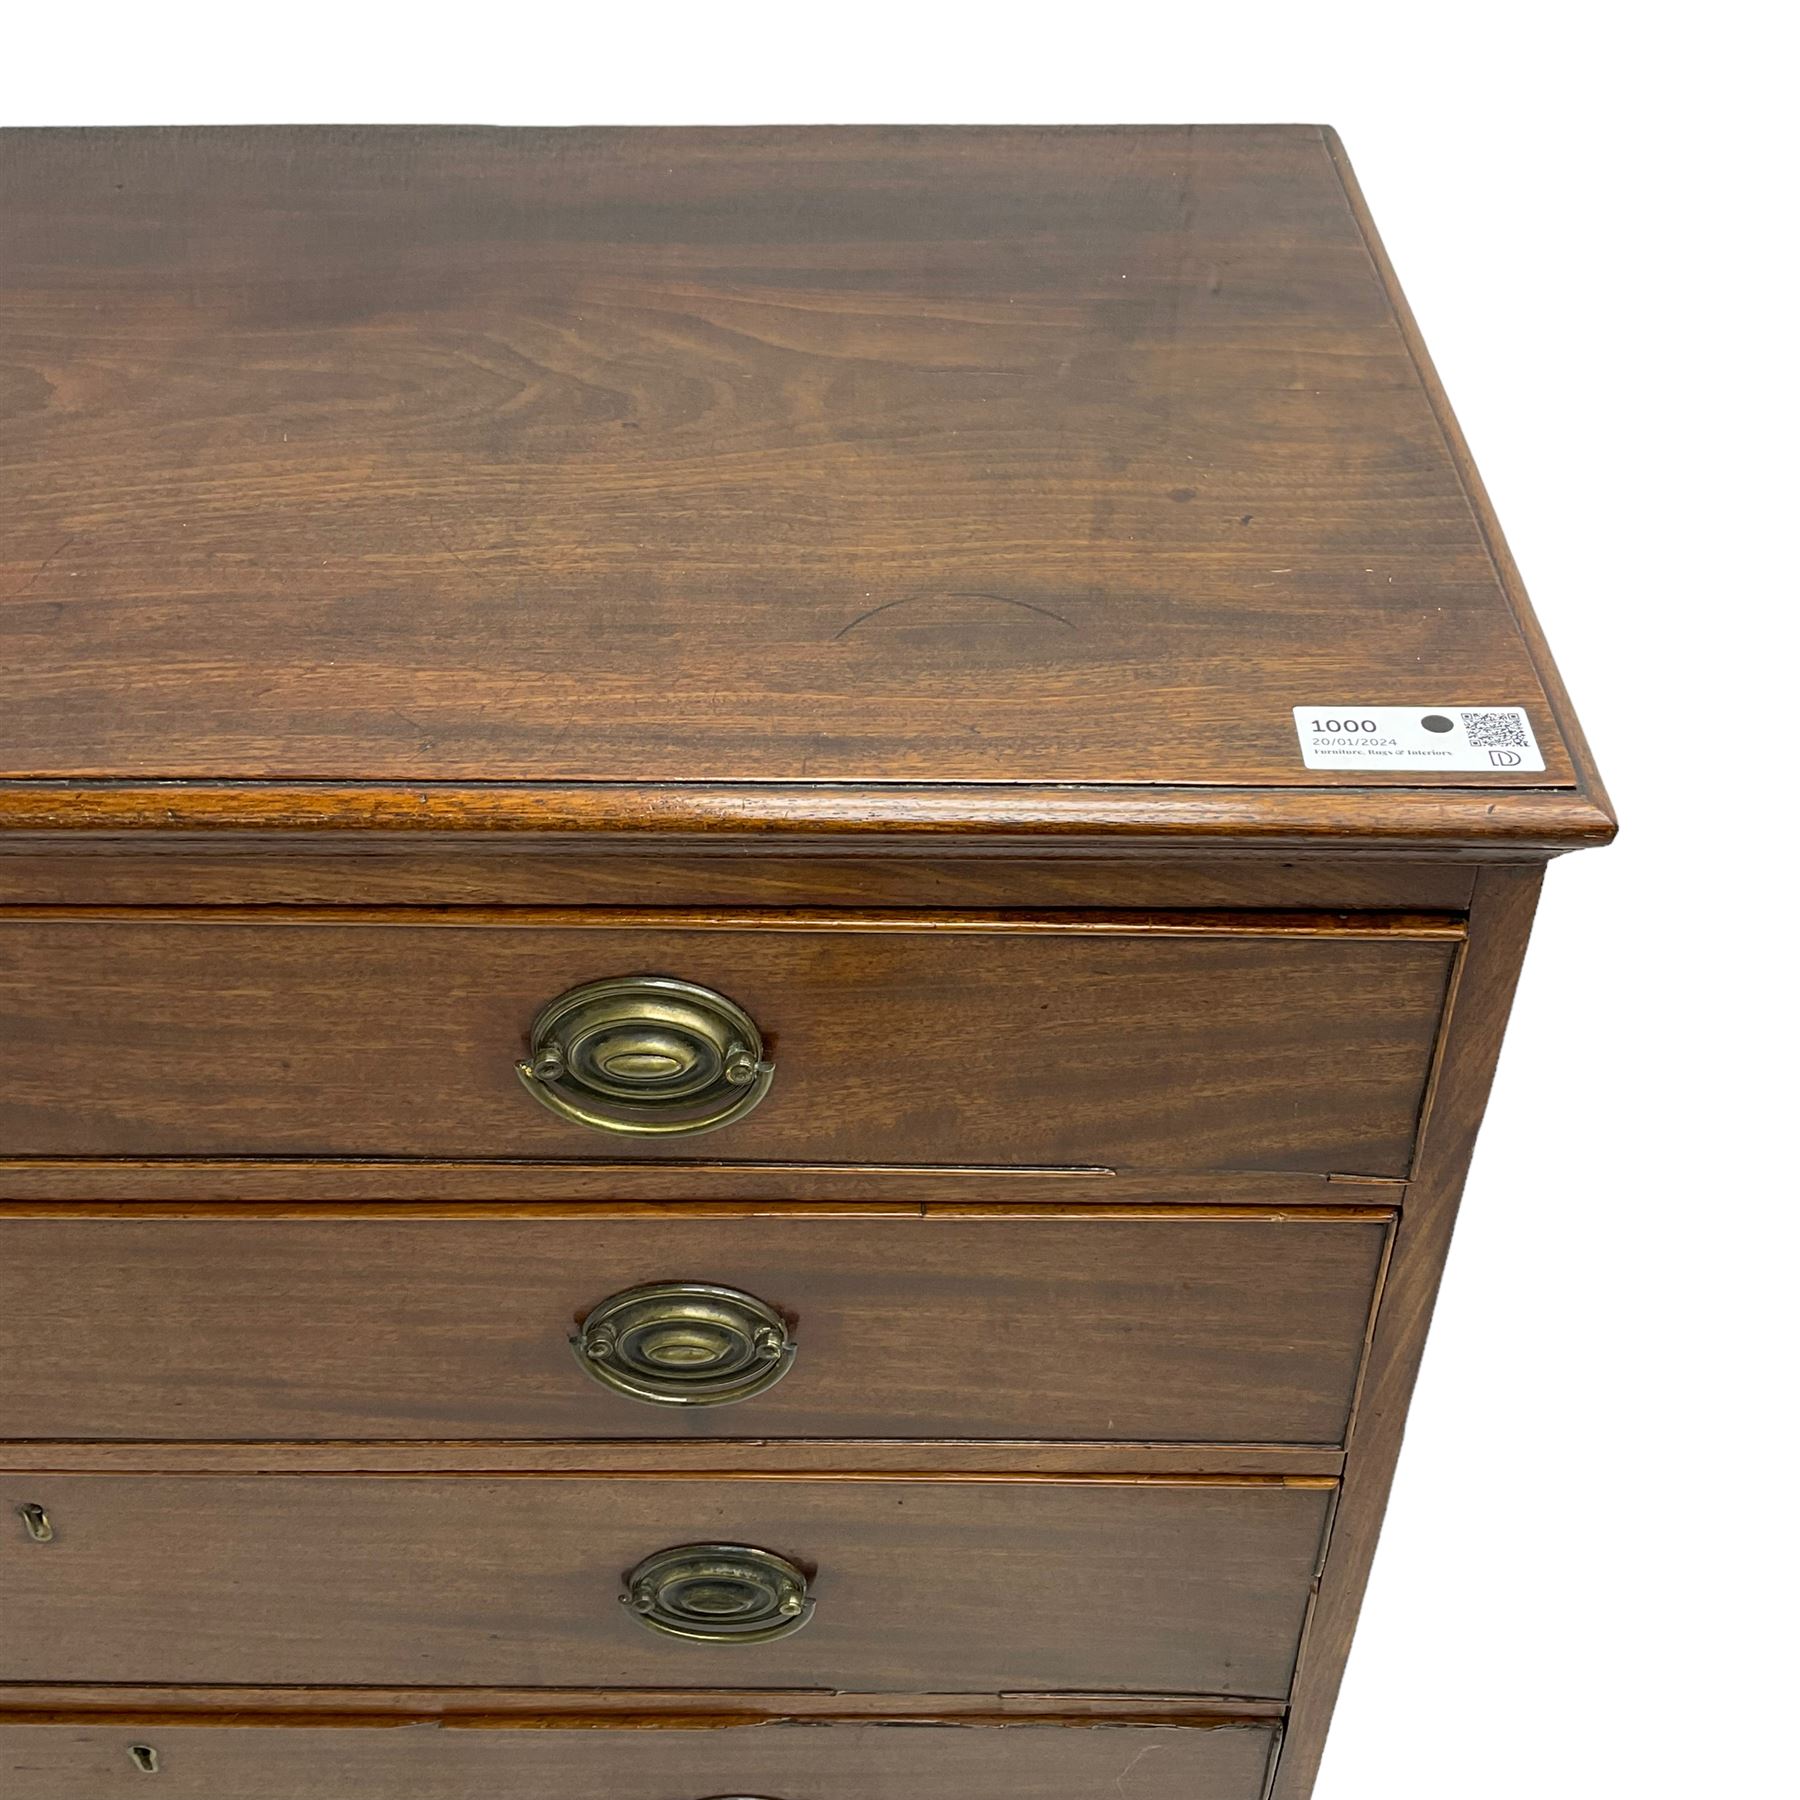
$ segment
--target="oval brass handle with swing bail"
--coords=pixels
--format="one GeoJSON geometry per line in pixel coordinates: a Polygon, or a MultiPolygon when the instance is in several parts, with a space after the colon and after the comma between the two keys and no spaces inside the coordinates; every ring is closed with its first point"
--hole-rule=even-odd
{"type": "Polygon", "coordinates": [[[750,1644],[770,1642],[795,1633],[808,1623],[815,1608],[805,1573],[787,1559],[767,1550],[735,1544],[703,1543],[672,1547],[648,1557],[629,1573],[619,1600],[643,1626],[667,1636],[710,1644],[750,1644]]]}
{"type": "Polygon", "coordinates": [[[792,1329],[781,1315],[756,1296],[728,1287],[688,1281],[646,1284],[615,1294],[588,1313],[572,1343],[579,1364],[590,1376],[630,1398],[652,1404],[688,1407],[724,1405],[746,1400],[775,1386],[792,1368],[796,1350],[792,1329]]]}
{"type": "Polygon", "coordinates": [[[635,1136],[695,1135],[716,1130],[745,1116],[766,1097],[776,1072],[757,1025],[739,1005],[713,990],[668,977],[638,975],[593,982],[567,991],[540,1010],[531,1027],[529,1054],[515,1065],[521,1082],[534,1099],[560,1117],[595,1130],[635,1136]]]}

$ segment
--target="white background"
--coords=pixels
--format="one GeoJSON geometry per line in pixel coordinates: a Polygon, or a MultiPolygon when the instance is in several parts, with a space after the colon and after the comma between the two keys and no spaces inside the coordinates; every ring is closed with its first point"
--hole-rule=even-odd
{"type": "Polygon", "coordinates": [[[1794,358],[1792,47],[1775,41],[1777,8],[1502,4],[959,5],[401,6],[138,4],[11,8],[0,28],[0,119],[9,124],[326,121],[559,123],[1308,121],[1339,127],[1494,497],[1624,819],[1620,844],[1555,865],[1423,1376],[1411,1436],[1318,1800],[1524,1800],[1525,1796],[1762,1797],[1795,1790],[1791,1735],[1793,1439],[1792,877],[1783,881],[1800,725],[1786,635],[1793,606],[1794,358]]]}

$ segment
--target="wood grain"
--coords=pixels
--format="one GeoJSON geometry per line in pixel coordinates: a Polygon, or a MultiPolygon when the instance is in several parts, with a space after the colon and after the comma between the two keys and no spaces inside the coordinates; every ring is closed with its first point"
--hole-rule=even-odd
{"type": "Polygon", "coordinates": [[[859,129],[681,131],[340,128],[0,132],[0,1642],[0,1786],[24,1800],[102,1800],[145,1781],[125,1752],[153,1734],[174,1800],[589,1791],[639,1797],[1309,1800],[1545,858],[1611,838],[1612,809],[1449,405],[1335,135],[1318,127],[859,129]],[[575,983],[633,971],[685,975],[740,999],[769,1031],[780,1072],[767,1104],[719,1136],[651,1149],[583,1132],[535,1109],[510,1072],[536,1007],[575,983]],[[784,1387],[729,1415],[643,1414],[580,1376],[564,1339],[607,1291],[667,1274],[749,1286],[796,1321],[802,1359],[784,1387]],[[786,1643],[728,1652],[652,1639],[614,1601],[623,1569],[667,1543],[760,1541],[817,1569],[818,1619],[786,1643]],[[1442,777],[1305,771],[1292,706],[1524,705],[1547,770],[1442,777]],[[55,1519],[46,1545],[13,1517],[30,1500],[55,1519]]]}
{"type": "Polygon", "coordinates": [[[28,1501],[47,1508],[58,1536],[39,1545],[20,1528],[0,1532],[0,1573],[8,1598],[0,1681],[175,1682],[832,1688],[836,1690],[1113,1690],[1280,1697],[1286,1690],[1335,1484],[1198,1482],[1156,1487],[1027,1482],[995,1485],[886,1480],[744,1482],[548,1476],[528,1477],[0,1477],[0,1519],[28,1501]],[[812,1568],[819,1611],[803,1632],[771,1644],[725,1647],[672,1641],[644,1630],[617,1601],[624,1572],[659,1548],[709,1540],[762,1545],[812,1568]]]}
{"type": "Polygon", "coordinates": [[[1415,1179],[1410,1186],[1371,1346],[1368,1374],[1356,1414],[1343,1494],[1296,1684],[1292,1727],[1283,1748],[1271,1800],[1309,1800],[1323,1753],[1325,1739],[1375,1553],[1456,1214],[1493,1077],[1541,883],[1541,871],[1493,870],[1481,875],[1470,920],[1470,943],[1459,970],[1415,1179]]]}
{"type": "Polygon", "coordinates": [[[716,1693],[701,1689],[611,1689],[384,1687],[33,1684],[0,1682],[0,1718],[22,1724],[69,1722],[184,1722],[204,1727],[436,1719],[457,1728],[516,1722],[527,1727],[605,1719],[636,1727],[695,1723],[705,1726],[800,1719],[821,1722],[877,1718],[917,1722],[955,1719],[972,1725],[1019,1720],[1089,1720],[1128,1724],[1205,1725],[1240,1719],[1282,1720],[1283,1701],[1119,1692],[997,1693],[896,1692],[860,1694],[739,1687],[716,1693]]]}
{"type": "Polygon", "coordinates": [[[645,1436],[631,1439],[431,1441],[411,1440],[192,1442],[87,1440],[0,1440],[0,1472],[15,1474],[613,1474],[769,1478],[803,1474],[843,1480],[869,1475],[993,1482],[1033,1477],[1135,1484],[1203,1476],[1299,1478],[1341,1476],[1343,1452],[1295,1444],[1230,1445],[1128,1440],[916,1440],[806,1438],[710,1439],[645,1436]]]}
{"type": "Polygon", "coordinates": [[[638,1142],[569,1125],[531,1102],[513,1073],[532,1016],[561,991],[611,974],[668,973],[719,990],[745,1006],[770,1038],[779,1069],[771,1097],[750,1117],[704,1140],[709,1158],[840,1163],[1082,1164],[1159,1172],[1252,1168],[1405,1175],[1455,943],[1429,922],[1418,936],[1365,917],[1288,933],[1252,923],[1239,936],[946,920],[868,929],[682,929],[679,915],[659,929],[568,921],[538,926],[220,921],[200,911],[144,924],[113,916],[0,918],[0,1136],[15,1155],[354,1155],[636,1160],[688,1153],[692,1140],[638,1142]]]}
{"type": "Polygon", "coordinates": [[[0,1714],[0,1762],[10,1800],[142,1800],[145,1779],[130,1757],[133,1744],[151,1747],[157,1758],[156,1794],[179,1800],[339,1800],[346,1794],[379,1794],[386,1800],[491,1800],[494,1795],[592,1792],[614,1800],[661,1800],[670,1794],[776,1793],[800,1800],[853,1794],[866,1800],[1078,1800],[1103,1793],[1121,1800],[1259,1800],[1276,1730],[1269,1724],[1243,1721],[1188,1727],[1021,1721],[985,1726],[839,1722],[630,1729],[600,1721],[562,1722],[555,1729],[453,1728],[427,1720],[305,1726],[69,1723],[8,1725],[0,1714]]]}
{"type": "Polygon", "coordinates": [[[1534,713],[1555,787],[1578,779],[1387,295],[1318,129],[491,131],[440,128],[14,132],[5,137],[5,508],[0,521],[0,771],[15,777],[857,783],[897,781],[1381,786],[1301,767],[1289,709],[1315,699],[1522,704],[1534,713]]]}
{"type": "Polygon", "coordinates": [[[0,835],[62,833],[120,840],[133,852],[159,832],[210,835],[222,844],[276,834],[412,834],[427,842],[439,838],[561,835],[675,849],[861,846],[875,853],[935,854],[982,845],[1038,853],[1072,846],[1154,850],[1325,854],[1328,858],[1435,855],[1485,861],[1536,858],[1608,843],[1617,829],[1610,810],[1580,792],[1523,788],[1262,788],[1161,784],[867,786],[810,784],[464,786],[416,783],[404,786],[261,783],[0,783],[0,835]]]}
{"type": "Polygon", "coordinates": [[[641,1209],[643,1216],[720,1215],[798,1208],[842,1216],[1094,1205],[1132,1209],[1162,1206],[1301,1210],[1398,1203],[1405,1185],[1395,1179],[1262,1171],[1124,1175],[1097,1166],[863,1165],[752,1162],[687,1157],[656,1163],[393,1160],[384,1158],[215,1160],[188,1158],[0,1158],[0,1216],[61,1216],[69,1210],[201,1216],[221,1208],[256,1208],[272,1215],[330,1215],[333,1209],[390,1209],[427,1216],[555,1216],[599,1208],[641,1209]]]}
{"type": "Polygon", "coordinates": [[[1474,869],[1453,864],[1296,861],[1279,857],[1106,857],[1075,843],[1059,856],[853,856],[837,850],[666,856],[570,837],[403,838],[394,834],[295,836],[282,843],[150,838],[126,845],[116,838],[46,840],[0,832],[0,905],[328,905],[770,906],[1173,909],[1301,908],[1463,912],[1473,891],[1474,869]]]}
{"type": "Polygon", "coordinates": [[[12,1439],[347,1440],[682,1437],[1132,1439],[1336,1446],[1345,1432],[1388,1232],[1386,1223],[1196,1217],[1183,1220],[772,1219],[399,1222],[388,1220],[0,1220],[0,1434],[12,1439]],[[753,1293],[791,1320],[798,1352],[792,1373],[765,1395],[727,1407],[657,1408],[613,1392],[580,1370],[568,1340],[586,1311],[616,1291],[664,1280],[704,1281],[753,1293]]]}
{"type": "Polygon", "coordinates": [[[1610,816],[1612,806],[1579,721],[1483,481],[1338,134],[1329,127],[1323,129],[1324,142],[1393,311],[1396,322],[1469,501],[1473,515],[1538,672],[1562,738],[1579,773],[1579,785],[1596,812],[1610,816]]]}

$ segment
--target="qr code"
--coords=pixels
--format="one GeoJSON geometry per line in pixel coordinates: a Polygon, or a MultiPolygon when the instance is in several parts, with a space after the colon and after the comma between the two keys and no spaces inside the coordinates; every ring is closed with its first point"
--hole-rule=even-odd
{"type": "Polygon", "coordinates": [[[1464,711],[1460,716],[1471,746],[1476,748],[1503,747],[1530,748],[1530,741],[1521,715],[1508,711],[1464,711]]]}

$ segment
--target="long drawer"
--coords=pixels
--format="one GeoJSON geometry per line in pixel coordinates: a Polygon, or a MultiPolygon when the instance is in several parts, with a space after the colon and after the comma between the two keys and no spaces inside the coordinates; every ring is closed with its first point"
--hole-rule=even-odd
{"type": "Polygon", "coordinates": [[[9,1530],[0,1533],[0,1681],[184,1684],[824,1689],[847,1692],[1120,1692],[1277,1699],[1286,1694],[1333,1492],[1328,1481],[1189,1480],[1159,1484],[1024,1480],[479,1477],[12,1477],[0,1478],[9,1530]],[[704,1642],[656,1626],[724,1633],[787,1630],[789,1635],[704,1642]]]}
{"type": "Polygon", "coordinates": [[[370,1718],[355,1726],[79,1723],[8,1725],[0,1715],[0,1770],[8,1800],[207,1800],[495,1800],[496,1796],[596,1793],[608,1800],[669,1800],[670,1796],[777,1794],[788,1800],[1247,1800],[1259,1798],[1277,1733],[1267,1720],[1172,1726],[1016,1722],[975,1726],[847,1722],[690,1727],[662,1720],[653,1728],[559,1721],[555,1729],[457,1728],[370,1718]]]}
{"type": "Polygon", "coordinates": [[[1390,1225],[1384,1215],[1214,1216],[1196,1208],[1178,1216],[567,1218],[14,1218],[0,1222],[0,1436],[68,1440],[393,1440],[711,1436],[1126,1439],[1330,1445],[1342,1443],[1390,1225]]]}
{"type": "Polygon", "coordinates": [[[693,1154],[761,1162],[1070,1166],[1161,1172],[1268,1169],[1398,1176],[1406,1174],[1460,928],[1449,922],[1377,916],[1054,918],[667,916],[621,925],[600,914],[376,914],[344,919],[306,911],[282,914],[0,914],[0,1138],[11,1156],[130,1155],[592,1159],[693,1154]],[[597,1131],[533,1099],[600,1080],[662,1100],[717,1077],[717,1093],[761,1101],[706,1137],[597,1131]],[[728,1003],[717,1036],[646,1010],[631,1029],[587,1029],[607,1000],[558,1015],[555,1074],[522,1082],[517,1065],[543,1047],[533,1026],[558,999],[631,977],[693,984],[728,1003]]]}

